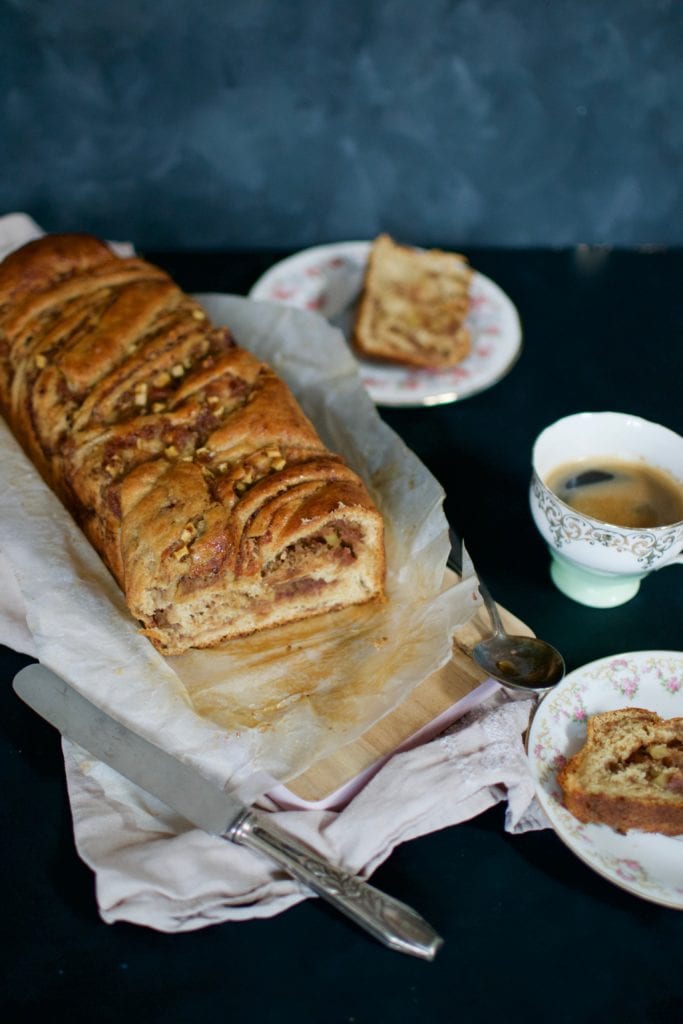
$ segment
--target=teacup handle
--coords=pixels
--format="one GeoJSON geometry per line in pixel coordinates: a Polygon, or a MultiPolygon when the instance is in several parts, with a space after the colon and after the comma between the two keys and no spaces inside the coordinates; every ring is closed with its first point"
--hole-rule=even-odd
{"type": "Polygon", "coordinates": [[[661,563],[655,568],[660,569],[665,568],[677,564],[683,564],[683,550],[668,560],[661,563]]]}

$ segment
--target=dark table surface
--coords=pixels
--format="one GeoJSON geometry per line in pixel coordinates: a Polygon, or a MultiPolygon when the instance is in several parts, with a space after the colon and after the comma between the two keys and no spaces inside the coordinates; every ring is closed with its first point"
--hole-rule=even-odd
{"type": "MultiPolygon", "coordinates": [[[[602,879],[576,858],[550,830],[511,836],[504,831],[502,805],[469,822],[404,844],[374,875],[375,884],[418,909],[446,940],[433,964],[390,952],[316,900],[309,900],[274,919],[221,925],[173,937],[126,924],[106,925],[98,918],[92,875],[75,854],[58,735],[16,699],[9,682],[28,658],[0,649],[5,686],[1,690],[0,760],[3,787],[1,841],[4,887],[1,1008],[5,1021],[26,1020],[39,1011],[47,1020],[173,1022],[215,1019],[335,1022],[568,1021],[672,1024],[683,1019],[683,914],[639,899],[602,879]]],[[[518,307],[524,330],[523,352],[512,372],[492,389],[455,404],[424,409],[379,410],[446,488],[446,512],[458,527],[497,599],[564,652],[569,671],[597,658],[626,651],[683,648],[683,573],[676,566],[650,576],[635,599],[620,608],[597,611],[575,604],[552,588],[545,550],[532,524],[527,503],[530,449],[535,436],[547,423],[576,410],[630,411],[683,432],[681,385],[683,324],[682,251],[482,251],[468,252],[474,266],[500,284],[518,307]]],[[[244,293],[280,253],[148,253],[188,290],[244,293]]]]}

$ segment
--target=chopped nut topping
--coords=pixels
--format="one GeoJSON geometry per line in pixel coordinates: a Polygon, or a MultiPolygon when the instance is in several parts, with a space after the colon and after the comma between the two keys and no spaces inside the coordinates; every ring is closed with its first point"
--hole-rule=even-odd
{"type": "Polygon", "coordinates": [[[135,405],[142,407],[147,404],[147,385],[145,382],[136,385],[134,392],[134,401],[135,405]]]}
{"type": "Polygon", "coordinates": [[[174,458],[178,456],[179,452],[175,445],[170,445],[165,448],[165,455],[169,458],[174,458]]]}
{"type": "Polygon", "coordinates": [[[207,395],[207,404],[212,407],[218,405],[221,400],[219,396],[215,395],[207,395]]]}
{"type": "Polygon", "coordinates": [[[173,555],[176,560],[180,561],[189,556],[190,552],[187,546],[185,545],[173,551],[173,555]]]}
{"type": "Polygon", "coordinates": [[[162,371],[153,378],[153,384],[157,387],[164,387],[168,385],[171,381],[171,374],[167,371],[162,371]]]}
{"type": "Polygon", "coordinates": [[[210,449],[206,447],[200,447],[196,449],[196,453],[197,458],[201,461],[208,461],[212,457],[214,453],[210,449]]]}
{"type": "Polygon", "coordinates": [[[242,492],[251,484],[254,482],[255,476],[254,469],[250,467],[238,467],[234,474],[235,489],[242,492]]]}
{"type": "Polygon", "coordinates": [[[152,412],[156,413],[160,413],[166,409],[166,403],[160,401],[152,403],[152,412]]]}
{"type": "Polygon", "coordinates": [[[193,524],[190,521],[186,526],[181,533],[180,538],[183,543],[187,544],[196,537],[197,531],[193,524]]]}
{"type": "Polygon", "coordinates": [[[286,464],[286,460],[281,457],[274,460],[272,464],[274,469],[279,471],[279,470],[283,469],[286,464]]]}
{"type": "Polygon", "coordinates": [[[35,364],[38,369],[46,368],[47,363],[47,359],[45,355],[41,353],[37,353],[35,357],[35,364]]]}
{"type": "Polygon", "coordinates": [[[136,448],[150,453],[156,453],[160,451],[162,447],[162,443],[159,439],[154,437],[144,438],[138,437],[136,440],[136,448]]]}
{"type": "Polygon", "coordinates": [[[179,378],[183,376],[185,372],[185,367],[180,363],[178,363],[173,365],[170,372],[173,378],[179,378]]]}
{"type": "Polygon", "coordinates": [[[206,314],[201,310],[196,308],[192,310],[192,317],[200,321],[206,319],[206,314]]]}
{"type": "Polygon", "coordinates": [[[227,471],[228,467],[228,463],[222,462],[224,463],[220,463],[217,467],[215,467],[217,472],[221,474],[223,474],[227,471]]]}
{"type": "Polygon", "coordinates": [[[281,457],[281,453],[278,447],[270,447],[265,450],[267,455],[272,459],[281,457]]]}

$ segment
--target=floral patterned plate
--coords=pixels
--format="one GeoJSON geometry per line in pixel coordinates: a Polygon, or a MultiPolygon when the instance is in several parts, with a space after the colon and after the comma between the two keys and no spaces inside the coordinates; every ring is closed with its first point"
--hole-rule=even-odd
{"type": "MultiPolygon", "coordinates": [[[[426,406],[448,403],[470,396],[490,387],[508,373],[518,358],[521,348],[521,327],[516,309],[506,294],[490,279],[475,271],[471,287],[471,306],[467,321],[472,334],[472,350],[466,359],[449,370],[433,371],[407,368],[358,360],[361,378],[373,401],[382,406],[426,406]]],[[[278,302],[319,312],[349,338],[371,242],[357,241],[318,246],[295,254],[274,265],[255,283],[249,294],[251,298],[278,302]]]]}
{"type": "Polygon", "coordinates": [[[561,795],[556,779],[557,772],[569,757],[581,747],[585,738],[585,722],[589,715],[628,706],[648,708],[667,718],[683,716],[683,651],[644,651],[603,658],[570,673],[541,703],[532,722],[528,745],[529,758],[539,800],[559,837],[589,866],[613,883],[645,899],[674,908],[683,909],[683,837],[671,837],[634,831],[622,835],[607,826],[581,823],[562,806],[561,795]]]}

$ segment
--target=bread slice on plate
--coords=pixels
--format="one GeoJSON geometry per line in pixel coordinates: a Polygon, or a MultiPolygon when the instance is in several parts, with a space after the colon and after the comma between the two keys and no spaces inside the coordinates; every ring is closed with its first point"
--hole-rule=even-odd
{"type": "Polygon", "coordinates": [[[585,744],[567,763],[557,776],[567,809],[580,821],[607,824],[621,833],[633,829],[672,836],[683,834],[683,718],[662,719],[654,712],[634,706],[592,715],[587,722],[587,736],[585,744]]]}
{"type": "Polygon", "coordinates": [[[464,255],[435,249],[424,250],[397,243],[388,234],[381,234],[372,243],[351,341],[357,353],[364,358],[420,367],[440,369],[456,365],[468,355],[471,347],[471,335],[464,322],[469,309],[469,293],[473,272],[464,255]]]}

